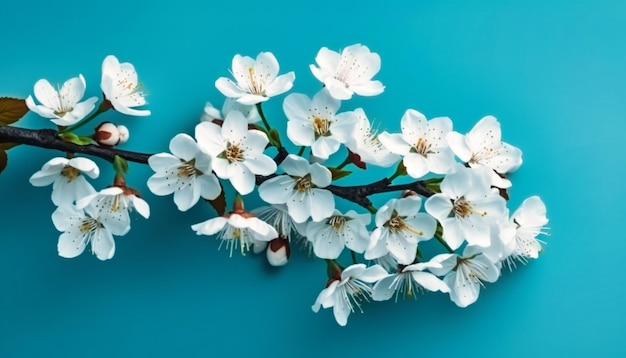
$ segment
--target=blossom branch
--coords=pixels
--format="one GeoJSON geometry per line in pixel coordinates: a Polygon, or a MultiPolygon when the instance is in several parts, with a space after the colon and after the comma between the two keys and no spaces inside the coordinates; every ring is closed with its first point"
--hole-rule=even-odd
{"type": "Polygon", "coordinates": [[[67,142],[58,137],[58,133],[56,130],[48,129],[33,130],[29,129],[7,126],[0,126],[0,142],[24,144],[49,149],[56,149],[65,152],[79,153],[99,157],[112,163],[116,155],[121,157],[129,161],[146,164],[151,154],[126,151],[113,148],[94,145],[79,145],[67,142]]]}

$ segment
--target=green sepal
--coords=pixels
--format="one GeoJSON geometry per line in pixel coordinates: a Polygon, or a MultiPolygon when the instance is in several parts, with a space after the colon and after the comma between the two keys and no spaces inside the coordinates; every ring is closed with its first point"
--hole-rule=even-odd
{"type": "Polygon", "coordinates": [[[113,163],[113,165],[115,172],[121,174],[125,174],[127,173],[129,168],[126,160],[118,155],[115,155],[113,163]]]}
{"type": "Polygon", "coordinates": [[[352,173],[351,171],[342,170],[342,169],[333,168],[329,168],[329,169],[331,172],[333,181],[336,180],[346,177],[352,173]]]}
{"type": "Polygon", "coordinates": [[[281,148],[282,146],[279,133],[275,128],[270,129],[270,130],[268,134],[268,138],[270,143],[271,144],[277,148],[281,148]]]}

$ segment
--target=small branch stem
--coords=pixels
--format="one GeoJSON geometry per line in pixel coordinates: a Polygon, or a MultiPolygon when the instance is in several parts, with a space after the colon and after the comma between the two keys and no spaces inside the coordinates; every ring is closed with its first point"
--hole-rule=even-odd
{"type": "Polygon", "coordinates": [[[262,121],[269,135],[271,128],[271,127],[263,111],[262,107],[262,103],[257,103],[256,106],[257,110],[262,121]]]}

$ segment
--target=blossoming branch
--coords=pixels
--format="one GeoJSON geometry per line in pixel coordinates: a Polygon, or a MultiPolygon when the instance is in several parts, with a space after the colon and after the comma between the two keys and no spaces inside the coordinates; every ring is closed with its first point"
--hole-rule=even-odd
{"type": "Polygon", "coordinates": [[[309,69],[323,87],[315,94],[289,93],[281,102],[287,125],[286,133],[280,133],[265,115],[262,105],[294,88],[295,72],[281,74],[279,63],[271,52],[263,52],[254,57],[234,55],[230,77],[217,78],[214,86],[226,97],[220,109],[207,102],[194,134],[176,133],[169,142],[169,152],[150,154],[125,151],[117,148],[131,138],[127,127],[105,121],[94,126],[92,121],[109,109],[130,116],[148,116],[147,102],[134,66],[109,55],[103,60],[100,86],[103,96],[83,99],[88,81],[80,74],[55,88],[46,78],[37,81],[27,99],[0,98],[0,172],[8,163],[7,151],[20,144],[62,151],[65,155],[50,159],[29,179],[32,186],[52,186],[51,199],[57,208],[51,215],[53,225],[60,233],[56,247],[60,256],[73,259],[88,248],[100,261],[114,258],[116,237],[128,234],[134,212],[147,219],[150,215],[149,196],[142,195],[127,182],[126,173],[130,162],[148,164],[154,173],[146,182],[153,195],[172,196],[177,209],[184,212],[201,202],[209,202],[218,214],[189,228],[199,235],[214,236],[229,254],[265,253],[270,265],[282,266],[288,263],[295,243],[326,264],[326,277],[320,277],[321,292],[312,306],[313,311],[332,307],[337,324],[346,325],[351,312],[363,311],[364,301],[381,301],[415,296],[417,292],[444,292],[457,305],[464,308],[477,300],[482,287],[499,279],[502,270],[537,258],[543,247],[539,236],[546,233],[546,207],[538,196],[530,196],[511,214],[507,205],[510,174],[522,165],[522,151],[503,141],[499,120],[492,116],[482,117],[467,134],[455,131],[449,117],[428,118],[416,110],[408,108],[400,120],[401,133],[377,132],[362,108],[343,112],[340,105],[354,96],[376,96],[386,88],[375,78],[381,67],[380,56],[359,43],[337,52],[322,47],[309,69]],[[101,170],[88,156],[102,157],[112,163],[110,186],[96,190],[89,182],[101,174],[101,170]],[[15,126],[28,111],[51,121],[57,129],[31,129],[15,126]],[[365,170],[387,173],[374,182],[355,185],[337,185],[343,178],[365,170]],[[245,204],[247,196],[256,191],[265,205],[249,209],[245,204]],[[396,192],[397,197],[374,203],[373,194],[396,192]],[[436,254],[427,254],[423,249],[430,241],[436,245],[436,254]],[[78,135],[77,129],[83,129],[91,123],[90,135],[78,135]],[[353,209],[340,204],[337,197],[353,202],[353,209]],[[227,199],[224,188],[232,188],[236,195],[227,199]]]}

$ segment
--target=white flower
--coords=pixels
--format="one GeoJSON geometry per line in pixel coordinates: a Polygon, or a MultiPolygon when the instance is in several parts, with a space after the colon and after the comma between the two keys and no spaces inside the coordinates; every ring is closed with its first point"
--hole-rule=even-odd
{"type": "Polygon", "coordinates": [[[89,205],[93,205],[95,216],[113,235],[122,236],[126,234],[130,229],[130,219],[129,212],[134,209],[142,216],[147,219],[150,215],[150,209],[147,203],[139,197],[136,191],[127,187],[112,186],[78,200],[76,205],[79,210],[85,208],[89,205]]]}
{"type": "Polygon", "coordinates": [[[398,272],[389,275],[381,279],[374,285],[372,295],[373,300],[378,301],[384,301],[389,299],[395,295],[397,302],[398,295],[402,294],[415,297],[415,294],[420,291],[427,290],[432,292],[439,291],[446,293],[450,291],[449,287],[440,279],[431,273],[423,271],[433,267],[438,268],[442,267],[440,263],[428,262],[423,263],[416,263],[411,265],[398,267],[398,272]]]}
{"type": "Polygon", "coordinates": [[[458,163],[444,178],[440,185],[441,193],[429,197],[425,204],[426,211],[438,220],[443,228],[443,238],[452,249],[457,249],[463,242],[465,238],[470,245],[488,246],[490,242],[490,227],[507,214],[505,200],[499,195],[497,190],[491,189],[490,184],[491,170],[485,167],[473,168],[466,168],[458,163]]]}
{"type": "Polygon", "coordinates": [[[358,108],[352,112],[356,117],[356,123],[351,134],[351,137],[348,141],[347,146],[349,150],[358,155],[363,162],[365,163],[383,167],[388,167],[399,160],[400,156],[392,152],[382,144],[376,131],[371,128],[370,122],[362,108],[358,108]]]}
{"type": "Polygon", "coordinates": [[[314,96],[312,100],[303,94],[293,93],[286,97],[283,103],[283,109],[288,119],[287,132],[289,139],[298,146],[310,146],[314,156],[322,159],[326,159],[338,150],[341,143],[347,142],[356,124],[356,118],[352,112],[335,115],[340,106],[340,101],[331,97],[328,91],[323,89],[314,96]]]}
{"type": "Polygon", "coordinates": [[[242,212],[232,212],[191,226],[192,230],[196,231],[197,235],[212,235],[217,234],[217,239],[221,241],[219,248],[226,242],[226,249],[230,251],[231,258],[234,250],[239,247],[243,256],[256,241],[268,242],[278,237],[278,234],[272,226],[261,220],[250,213],[241,211],[242,212]]]}
{"type": "Polygon", "coordinates": [[[73,258],[81,254],[84,250],[87,244],[91,243],[91,251],[99,260],[106,260],[112,258],[115,252],[115,243],[112,235],[108,228],[99,221],[95,208],[91,206],[87,206],[84,211],[78,209],[72,204],[66,204],[58,207],[52,215],[52,220],[57,230],[63,232],[59,237],[57,248],[59,255],[66,258],[73,258]]]}
{"type": "Polygon", "coordinates": [[[275,228],[278,232],[278,236],[285,238],[290,241],[293,239],[300,239],[304,237],[306,232],[306,222],[302,223],[296,223],[289,214],[287,206],[284,204],[273,204],[268,206],[263,206],[252,210],[252,213],[275,228]]]}
{"type": "MultiPolygon", "coordinates": [[[[517,148],[501,141],[501,131],[500,124],[496,118],[492,116],[485,116],[465,135],[455,132],[450,132],[447,136],[447,140],[452,150],[462,161],[468,163],[471,167],[481,166],[485,166],[500,174],[504,174],[515,171],[522,163],[522,152],[517,148]]],[[[511,182],[503,178],[492,172],[492,183],[496,186],[502,188],[507,188],[511,186],[511,182]]]]}
{"type": "Polygon", "coordinates": [[[33,97],[29,95],[26,100],[27,107],[32,111],[45,118],[49,118],[54,123],[60,126],[70,126],[80,121],[94,109],[98,97],[92,97],[80,103],[80,101],[84,95],[86,84],[84,77],[80,73],[79,77],[75,77],[67,80],[59,90],[55,90],[47,80],[41,79],[34,84],[34,92],[35,98],[42,104],[38,105],[34,103],[33,97]]]}
{"type": "Polygon", "coordinates": [[[174,193],[174,201],[180,211],[186,211],[196,204],[200,197],[211,200],[215,199],[221,193],[221,187],[218,180],[211,170],[211,156],[201,151],[198,145],[193,138],[186,134],[181,133],[175,136],[170,142],[169,148],[172,153],[160,153],[151,156],[148,161],[151,168],[156,173],[149,178],[147,184],[149,188],[154,194],[163,196],[174,193]]]}
{"type": "Polygon", "coordinates": [[[360,44],[356,44],[346,47],[340,54],[325,47],[321,48],[316,56],[315,60],[319,67],[311,64],[310,68],[314,76],[323,83],[333,97],[342,100],[350,99],[354,93],[363,96],[374,96],[383,92],[384,87],[380,81],[371,81],[372,77],[380,70],[381,63],[380,56],[375,53],[371,53],[367,47],[360,44]]]}
{"type": "Polygon", "coordinates": [[[232,98],[227,98],[222,107],[221,111],[214,107],[210,102],[206,102],[203,113],[201,117],[201,121],[223,120],[231,111],[238,111],[242,113],[249,123],[258,123],[261,119],[257,109],[255,105],[245,105],[238,102],[232,98]]]}
{"type": "Polygon", "coordinates": [[[355,264],[346,268],[341,272],[341,276],[333,279],[331,283],[326,288],[321,291],[312,307],[313,312],[318,312],[320,307],[327,308],[333,307],[334,316],[338,324],[342,326],[346,326],[348,317],[354,310],[355,306],[360,310],[360,300],[368,300],[371,295],[371,288],[369,284],[387,276],[387,272],[379,265],[367,267],[363,264],[355,264]]]}
{"type": "Polygon", "coordinates": [[[137,116],[146,116],[150,115],[150,110],[138,110],[133,108],[147,104],[141,84],[138,81],[138,76],[132,63],[120,63],[115,56],[109,55],[104,60],[102,66],[102,71],[101,88],[105,97],[111,104],[115,110],[126,115],[137,116]]]}
{"type": "Polygon", "coordinates": [[[335,210],[332,216],[319,222],[309,222],[307,226],[306,233],[308,240],[312,242],[315,256],[326,259],[337,259],[345,247],[357,253],[362,253],[367,249],[369,242],[369,234],[366,227],[370,222],[371,218],[370,214],[359,214],[352,210],[348,211],[345,215],[340,212],[335,210]]]}
{"type": "Polygon", "coordinates": [[[414,178],[420,178],[430,172],[438,174],[445,174],[455,162],[453,153],[448,147],[446,136],[452,129],[452,121],[447,117],[437,117],[428,121],[424,115],[414,110],[407,110],[401,120],[402,134],[391,134],[384,132],[379,135],[379,141],[393,153],[403,156],[403,163],[409,175],[414,178]]]}
{"type": "Polygon", "coordinates": [[[225,119],[221,127],[211,122],[202,122],[196,126],[195,135],[200,147],[211,156],[213,169],[218,177],[229,180],[236,190],[243,195],[249,194],[255,188],[255,174],[262,175],[270,175],[276,171],[276,164],[271,158],[263,153],[268,142],[266,134],[258,130],[249,130],[247,119],[239,112],[232,110],[225,119]]]}
{"type": "Polygon", "coordinates": [[[258,189],[261,199],[270,204],[286,204],[290,215],[296,223],[302,223],[310,217],[315,221],[320,221],[332,215],[335,206],[334,197],[331,192],[322,188],[329,186],[332,179],[331,171],[317,163],[310,164],[304,159],[291,153],[280,165],[287,175],[279,175],[262,183],[258,189]]]}
{"type": "Polygon", "coordinates": [[[89,195],[95,193],[94,189],[87,181],[83,175],[83,173],[93,179],[97,178],[99,174],[99,169],[94,161],[81,157],[77,157],[70,159],[61,157],[57,157],[52,159],[43,165],[42,169],[32,175],[29,180],[32,185],[40,187],[53,184],[53,189],[51,197],[54,204],[58,206],[65,204],[72,204],[77,200],[89,195]]]}
{"type": "Polygon", "coordinates": [[[271,52],[262,52],[254,59],[247,56],[235,55],[232,61],[232,74],[237,83],[227,78],[223,77],[219,78],[215,83],[216,88],[224,95],[231,98],[236,98],[239,103],[246,105],[252,105],[266,101],[271,97],[281,94],[292,88],[295,77],[294,71],[286,74],[278,76],[279,68],[278,62],[271,52]]]}
{"type": "Polygon", "coordinates": [[[450,289],[450,297],[452,301],[460,307],[466,307],[476,301],[479,296],[481,286],[484,287],[483,281],[493,283],[498,279],[500,272],[493,262],[480,252],[480,248],[473,246],[468,246],[464,249],[463,256],[452,254],[441,254],[431,259],[431,262],[439,263],[443,266],[440,268],[433,267],[429,270],[439,276],[445,275],[443,281],[447,284],[450,289]]]}
{"type": "Polygon", "coordinates": [[[531,196],[525,200],[515,212],[511,216],[510,221],[515,229],[515,248],[511,256],[507,262],[511,265],[515,264],[514,259],[524,263],[529,259],[536,259],[542,250],[541,241],[536,238],[541,234],[546,234],[545,227],[548,222],[546,215],[546,207],[542,200],[537,196],[531,196]]]}
{"type": "Polygon", "coordinates": [[[414,262],[417,252],[418,242],[428,240],[432,238],[436,229],[436,221],[429,215],[425,213],[419,212],[421,205],[421,198],[418,196],[410,196],[400,199],[391,199],[383,206],[378,211],[375,218],[376,228],[371,234],[369,247],[365,253],[365,259],[375,259],[383,256],[388,253],[401,264],[408,265],[414,262]]]}

